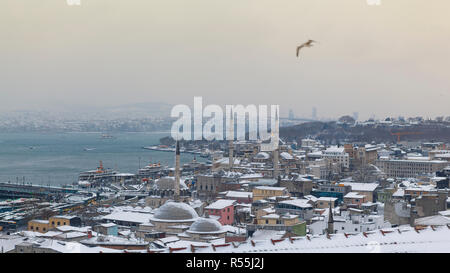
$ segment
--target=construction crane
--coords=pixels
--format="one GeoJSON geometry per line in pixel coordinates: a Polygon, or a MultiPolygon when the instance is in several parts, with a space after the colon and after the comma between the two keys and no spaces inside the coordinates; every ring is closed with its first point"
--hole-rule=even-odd
{"type": "Polygon", "coordinates": [[[390,131],[391,135],[393,135],[397,136],[397,142],[400,142],[400,137],[406,135],[416,135],[423,134],[423,132],[394,132],[396,133],[391,132],[390,131]]]}

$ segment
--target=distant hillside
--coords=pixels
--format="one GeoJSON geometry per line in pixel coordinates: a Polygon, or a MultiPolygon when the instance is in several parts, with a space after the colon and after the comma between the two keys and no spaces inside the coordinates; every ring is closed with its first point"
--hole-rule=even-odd
{"type": "Polygon", "coordinates": [[[350,126],[333,122],[310,122],[297,125],[280,128],[280,136],[287,140],[295,140],[299,142],[302,138],[313,137],[326,143],[349,142],[397,142],[397,136],[390,134],[398,132],[414,132],[414,134],[401,136],[401,141],[405,140],[412,141],[439,141],[450,142],[450,123],[442,123],[432,122],[425,124],[414,125],[406,127],[398,127],[384,126],[379,124],[368,126],[350,126]]]}

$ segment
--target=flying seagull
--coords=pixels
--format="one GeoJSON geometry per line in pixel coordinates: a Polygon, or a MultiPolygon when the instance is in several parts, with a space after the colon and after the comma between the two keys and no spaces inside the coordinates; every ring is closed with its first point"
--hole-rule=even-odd
{"type": "Polygon", "coordinates": [[[317,43],[316,41],[312,40],[308,40],[308,41],[297,47],[296,52],[296,56],[299,57],[299,53],[302,48],[305,47],[312,47],[313,45],[313,43],[317,43]]]}

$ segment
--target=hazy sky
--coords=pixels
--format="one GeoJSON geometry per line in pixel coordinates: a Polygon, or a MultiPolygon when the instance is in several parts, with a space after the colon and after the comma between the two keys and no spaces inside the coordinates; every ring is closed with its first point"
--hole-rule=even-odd
{"type": "Polygon", "coordinates": [[[311,109],[315,105],[319,117],[336,117],[358,111],[360,118],[394,116],[425,116],[450,115],[450,53],[450,0],[381,0],[381,6],[369,6],[366,0],[81,0],[81,6],[68,6],[65,0],[0,0],[0,110],[31,109],[54,109],[58,106],[107,106],[150,101],[191,104],[194,96],[203,96],[205,104],[279,104],[282,115],[292,108],[296,115],[311,116],[311,109]],[[302,50],[300,59],[295,58],[295,46],[309,39],[317,40],[321,44],[302,50]]]}

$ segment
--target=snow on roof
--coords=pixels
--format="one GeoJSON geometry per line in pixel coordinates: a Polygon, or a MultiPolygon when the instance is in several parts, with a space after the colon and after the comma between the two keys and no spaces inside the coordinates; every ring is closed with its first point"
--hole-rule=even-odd
{"type": "Polygon", "coordinates": [[[282,152],[281,154],[280,152],[280,157],[286,160],[292,160],[293,158],[294,157],[290,154],[286,152],[282,152]]]}
{"type": "Polygon", "coordinates": [[[268,153],[264,152],[260,152],[256,154],[255,158],[260,159],[269,159],[270,157],[268,153]]]}
{"type": "Polygon", "coordinates": [[[47,220],[34,219],[30,221],[32,222],[44,224],[48,224],[50,222],[47,220]]]}
{"type": "Polygon", "coordinates": [[[57,236],[63,234],[62,232],[52,231],[48,231],[48,232],[41,234],[36,235],[39,237],[52,237],[57,236]]]}
{"type": "Polygon", "coordinates": [[[244,179],[258,178],[262,178],[263,176],[263,174],[259,173],[251,173],[249,174],[244,174],[241,176],[240,177],[241,180],[244,179]]]}
{"type": "Polygon", "coordinates": [[[84,237],[88,235],[85,233],[73,231],[73,232],[64,233],[56,236],[58,238],[67,239],[71,239],[75,238],[84,237]]]}
{"type": "Polygon", "coordinates": [[[286,187],[279,187],[263,186],[256,186],[255,189],[264,190],[269,190],[282,191],[286,190],[286,187]]]}
{"type": "Polygon", "coordinates": [[[312,195],[305,195],[307,196],[303,196],[303,198],[311,201],[315,203],[318,199],[318,198],[312,195]]]}
{"type": "Polygon", "coordinates": [[[152,216],[152,214],[148,213],[126,212],[114,212],[110,214],[102,217],[102,219],[106,220],[115,221],[129,222],[138,223],[145,223],[149,222],[149,221],[152,216]]]}
{"type": "Polygon", "coordinates": [[[236,191],[228,191],[225,195],[226,197],[231,198],[251,198],[253,197],[253,193],[252,192],[236,191]]]}
{"type": "Polygon", "coordinates": [[[287,204],[292,205],[298,207],[305,208],[309,208],[313,206],[307,202],[309,202],[309,200],[305,199],[292,199],[294,200],[289,200],[278,202],[281,204],[287,204]]]}
{"type": "MultiPolygon", "coordinates": [[[[214,163],[217,164],[224,165],[228,165],[229,163],[229,158],[224,157],[224,158],[218,160],[214,163]]],[[[240,163],[240,159],[237,158],[233,158],[233,165],[239,165],[240,163]]]]}
{"type": "Polygon", "coordinates": [[[261,217],[261,218],[266,219],[279,219],[280,217],[280,215],[273,213],[272,214],[268,214],[261,217]]]}
{"type": "Polygon", "coordinates": [[[442,215],[436,215],[432,216],[420,218],[415,219],[414,223],[416,226],[419,225],[425,225],[423,226],[433,225],[437,226],[442,225],[446,225],[450,224],[450,218],[442,215]]]}
{"type": "Polygon", "coordinates": [[[445,210],[447,211],[442,211],[438,212],[438,214],[443,216],[450,217],[450,210],[445,210]]]}
{"type": "Polygon", "coordinates": [[[220,199],[211,204],[204,208],[207,209],[223,209],[227,207],[232,206],[236,201],[234,200],[220,199]]]}
{"type": "Polygon", "coordinates": [[[324,151],[327,153],[343,153],[345,151],[344,147],[343,147],[332,146],[328,148],[324,151]]]}
{"type": "Polygon", "coordinates": [[[121,237],[109,235],[105,236],[94,237],[80,241],[83,244],[91,246],[110,245],[137,245],[142,246],[148,244],[137,240],[138,239],[131,238],[129,239],[121,237]]]}
{"type": "Polygon", "coordinates": [[[2,248],[4,252],[8,252],[14,249],[16,245],[24,244],[33,245],[38,248],[51,249],[57,252],[62,253],[98,253],[102,252],[105,253],[109,252],[116,253],[123,251],[108,248],[98,247],[89,247],[77,242],[66,242],[52,239],[36,238],[14,235],[9,236],[4,236],[0,237],[0,248],[2,248]]]}
{"type": "MultiPolygon", "coordinates": [[[[450,229],[446,227],[441,227],[427,228],[415,231],[413,227],[403,227],[401,228],[392,228],[368,232],[347,234],[340,233],[331,235],[330,239],[323,235],[286,238],[279,242],[271,241],[281,239],[284,233],[279,231],[257,230],[247,241],[236,244],[229,244],[225,246],[215,248],[215,252],[224,253],[254,253],[258,252],[271,253],[369,253],[375,251],[382,253],[415,252],[446,253],[450,253],[450,229]]],[[[195,249],[197,253],[209,253],[214,251],[211,243],[205,243],[201,245],[209,247],[195,249]]],[[[177,252],[191,253],[190,245],[186,244],[186,248],[177,252]]]]}
{"type": "Polygon", "coordinates": [[[322,197],[318,198],[318,201],[335,202],[337,199],[338,201],[338,198],[332,197],[322,197]]]}
{"type": "Polygon", "coordinates": [[[63,215],[58,215],[56,216],[52,216],[52,218],[66,219],[69,220],[76,218],[78,216],[63,215]]]}
{"type": "Polygon", "coordinates": [[[395,197],[403,197],[405,193],[404,189],[399,189],[395,192],[394,192],[392,196],[395,197]]]}
{"type": "Polygon", "coordinates": [[[373,191],[380,185],[376,183],[364,183],[346,182],[342,183],[346,186],[350,186],[352,187],[352,191],[360,192],[363,191],[373,191]]]}
{"type": "Polygon", "coordinates": [[[62,232],[76,231],[81,232],[88,232],[86,231],[93,229],[89,226],[81,227],[77,227],[66,225],[62,226],[60,226],[56,227],[56,229],[62,232]]]}
{"type": "Polygon", "coordinates": [[[361,199],[365,197],[365,195],[358,194],[357,192],[350,192],[343,197],[345,198],[359,198],[361,199]]]}
{"type": "Polygon", "coordinates": [[[111,227],[118,226],[114,223],[105,223],[100,225],[103,227],[107,227],[105,228],[111,227]]]}

